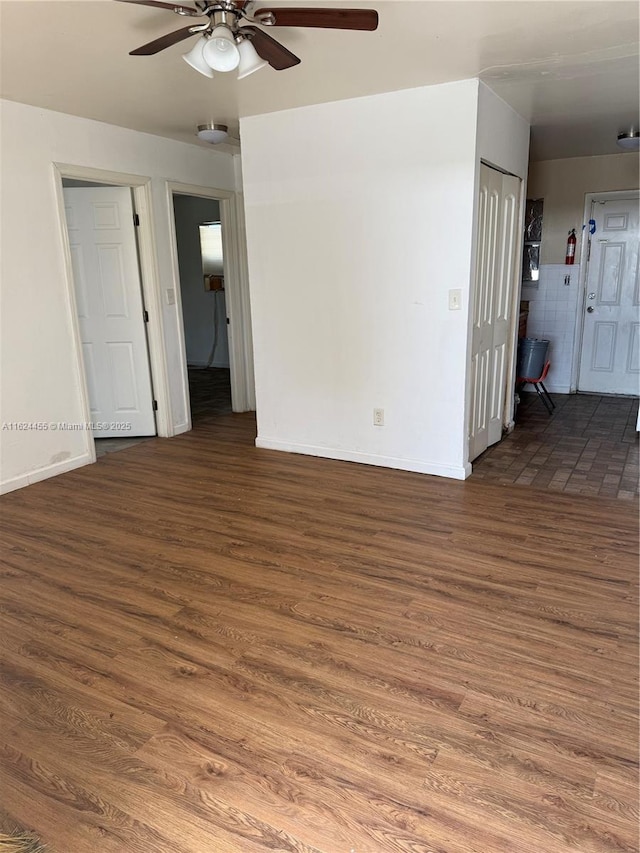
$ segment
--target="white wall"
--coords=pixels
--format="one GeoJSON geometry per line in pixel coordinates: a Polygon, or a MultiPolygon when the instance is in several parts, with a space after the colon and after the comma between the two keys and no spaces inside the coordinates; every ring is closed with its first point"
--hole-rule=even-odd
{"type": "Polygon", "coordinates": [[[184,325],[187,364],[197,366],[206,366],[216,339],[215,357],[211,366],[229,368],[229,354],[227,334],[225,291],[205,291],[200,241],[199,225],[206,222],[219,221],[219,205],[216,200],[175,194],[174,201],[177,249],[180,277],[182,309],[184,325]],[[213,321],[217,316],[217,326],[213,321]]]}
{"type": "MultiPolygon", "coordinates": [[[[2,191],[2,393],[0,415],[2,422],[81,422],[81,378],[76,369],[61,236],[61,224],[55,195],[54,162],[151,177],[159,293],[173,287],[170,203],[166,180],[233,191],[235,187],[233,159],[231,155],[18,103],[2,101],[2,191]]],[[[91,461],[85,435],[70,431],[5,430],[0,432],[2,490],[9,490],[91,461]]],[[[187,401],[183,380],[179,311],[162,299],[162,324],[167,353],[169,399],[174,423],[188,422],[187,401]]]]}
{"type": "Polygon", "coordinates": [[[490,165],[519,177],[526,183],[529,160],[529,150],[530,128],[528,122],[517,113],[485,84],[480,81],[479,90],[477,143],[478,147],[478,157],[490,165]]]}
{"type": "Polygon", "coordinates": [[[468,305],[475,198],[477,81],[471,80],[255,116],[241,120],[244,183],[255,356],[259,446],[353,460],[461,478],[466,475],[465,389],[468,305]],[[448,311],[448,289],[463,290],[463,310],[448,311]],[[373,427],[373,407],[385,408],[385,427],[373,427]]]}
{"type": "Polygon", "coordinates": [[[540,276],[537,289],[522,286],[522,298],[529,301],[529,311],[526,336],[550,341],[548,355],[551,365],[545,385],[551,393],[571,393],[574,346],[580,288],[580,265],[547,264],[540,266],[540,276]],[[569,276],[569,283],[565,284],[565,276],[569,276]]]}

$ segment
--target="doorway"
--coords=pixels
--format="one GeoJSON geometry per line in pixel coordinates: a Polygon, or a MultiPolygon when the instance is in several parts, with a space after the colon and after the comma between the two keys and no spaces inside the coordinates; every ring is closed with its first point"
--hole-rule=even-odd
{"type": "Polygon", "coordinates": [[[156,435],[155,404],[152,384],[145,319],[147,315],[142,290],[132,188],[64,178],[62,188],[75,303],[90,421],[83,427],[94,440],[96,457],[131,445],[139,440],[156,435]]]}
{"type": "Polygon", "coordinates": [[[192,424],[210,415],[232,412],[227,303],[226,294],[229,280],[225,275],[225,263],[222,226],[219,201],[213,198],[173,193],[173,206],[177,256],[191,415],[192,424]]]}
{"type": "Polygon", "coordinates": [[[255,410],[255,397],[253,370],[253,349],[248,321],[249,317],[248,292],[242,283],[246,278],[246,256],[242,248],[243,218],[231,194],[172,182],[169,186],[173,216],[175,277],[178,287],[184,346],[184,369],[187,376],[190,414],[198,419],[207,415],[255,410]]]}
{"type": "Polygon", "coordinates": [[[640,229],[638,195],[625,193],[622,197],[611,194],[591,197],[585,221],[590,221],[590,233],[587,238],[584,255],[587,259],[584,275],[584,295],[581,305],[581,332],[578,359],[577,391],[595,394],[638,395],[640,376],[640,323],[637,318],[640,305],[639,259],[640,255],[640,229]]]}
{"type": "MultiPolygon", "coordinates": [[[[220,205],[226,288],[226,308],[229,321],[230,378],[233,412],[255,411],[255,391],[247,261],[245,245],[244,215],[241,199],[235,191],[162,180],[157,188],[165,191],[154,195],[152,178],[142,175],[116,172],[64,163],[53,163],[53,172],[66,279],[70,331],[73,341],[75,382],[79,391],[81,420],[85,423],[93,421],[77,310],[72,260],[66,224],[63,180],[67,184],[127,188],[133,197],[136,216],[135,232],[137,240],[150,373],[152,377],[156,434],[161,437],[170,437],[188,431],[191,427],[187,373],[173,211],[173,193],[216,199],[220,205]]],[[[96,461],[96,448],[92,432],[82,428],[84,448],[88,461],[96,461]]]]}

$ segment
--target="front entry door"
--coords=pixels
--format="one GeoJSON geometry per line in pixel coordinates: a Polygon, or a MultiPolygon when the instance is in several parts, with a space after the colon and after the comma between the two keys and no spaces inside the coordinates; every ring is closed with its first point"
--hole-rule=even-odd
{"type": "Polygon", "coordinates": [[[133,208],[130,189],[123,187],[64,188],[65,206],[81,338],[94,438],[156,435],[156,430],[136,242],[133,219],[133,208]]]}
{"type": "Polygon", "coordinates": [[[587,273],[584,325],[578,384],[578,390],[593,393],[635,395],[639,394],[640,366],[639,217],[638,198],[615,201],[595,201],[592,206],[592,217],[595,221],[595,232],[590,240],[591,247],[587,273]]]}

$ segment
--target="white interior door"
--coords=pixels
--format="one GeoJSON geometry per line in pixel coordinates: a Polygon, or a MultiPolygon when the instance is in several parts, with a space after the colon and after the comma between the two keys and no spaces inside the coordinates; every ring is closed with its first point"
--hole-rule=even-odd
{"type": "Polygon", "coordinates": [[[94,438],[155,435],[156,431],[139,270],[133,219],[133,208],[130,189],[123,187],[64,188],[65,205],[77,306],[94,438]]]}
{"type": "Polygon", "coordinates": [[[587,272],[585,311],[578,384],[578,389],[585,392],[635,395],[639,394],[640,366],[640,321],[639,247],[640,239],[638,198],[615,201],[595,201],[592,206],[592,216],[597,226],[592,237],[587,272]]]}
{"type": "Polygon", "coordinates": [[[509,362],[515,329],[513,322],[513,301],[520,241],[519,214],[520,179],[500,172],[482,164],[480,178],[478,217],[476,272],[473,297],[472,386],[469,440],[470,460],[474,459],[490,445],[499,441],[502,437],[509,362]]]}

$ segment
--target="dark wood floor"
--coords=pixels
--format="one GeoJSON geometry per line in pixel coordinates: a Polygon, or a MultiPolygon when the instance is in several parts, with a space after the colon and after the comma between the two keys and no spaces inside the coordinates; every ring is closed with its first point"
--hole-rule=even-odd
{"type": "Polygon", "coordinates": [[[230,370],[226,368],[199,368],[189,367],[188,372],[191,418],[194,425],[213,415],[231,414],[231,393],[230,370]]]}
{"type": "Polygon", "coordinates": [[[552,395],[556,406],[551,417],[535,393],[521,393],[515,430],[499,443],[491,447],[473,463],[473,478],[504,484],[532,485],[536,488],[569,493],[633,500],[639,495],[640,456],[637,428],[638,398],[578,394],[552,395]]]}
{"type": "Polygon", "coordinates": [[[251,415],[222,415],[173,440],[155,439],[104,457],[99,463],[5,496],[2,502],[2,803],[12,819],[37,831],[54,853],[475,853],[627,853],[637,850],[637,700],[638,650],[637,503],[470,481],[466,483],[256,449],[251,415]]]}

